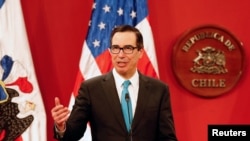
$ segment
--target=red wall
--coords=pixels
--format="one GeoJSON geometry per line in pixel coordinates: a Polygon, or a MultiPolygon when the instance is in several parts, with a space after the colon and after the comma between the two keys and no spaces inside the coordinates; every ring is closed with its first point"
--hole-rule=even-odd
{"type": "MultiPolygon", "coordinates": [[[[177,135],[180,141],[207,141],[207,124],[250,124],[250,113],[249,109],[250,105],[249,99],[250,99],[248,84],[250,83],[250,77],[247,72],[249,71],[248,65],[249,65],[248,57],[250,52],[249,45],[250,47],[250,16],[249,12],[250,0],[242,0],[238,1],[232,0],[212,0],[208,1],[194,0],[190,1],[184,0],[149,0],[150,21],[154,36],[159,67],[160,78],[170,86],[171,96],[176,127],[177,135]],[[244,49],[246,57],[245,61],[246,65],[243,75],[236,87],[228,93],[216,98],[208,99],[202,98],[188,92],[180,86],[173,75],[171,67],[171,52],[174,44],[181,34],[187,30],[203,24],[215,24],[224,27],[236,36],[244,45],[244,49]]],[[[28,33],[29,40],[37,76],[45,105],[47,116],[48,141],[53,141],[53,135],[52,133],[53,123],[50,113],[51,108],[54,106],[54,97],[59,96],[63,104],[68,105],[68,100],[73,89],[79,62],[82,45],[86,34],[92,6],[92,0],[73,0],[75,1],[63,0],[58,1],[52,0],[39,0],[35,1],[29,0],[22,0],[23,11],[28,33]]]]}

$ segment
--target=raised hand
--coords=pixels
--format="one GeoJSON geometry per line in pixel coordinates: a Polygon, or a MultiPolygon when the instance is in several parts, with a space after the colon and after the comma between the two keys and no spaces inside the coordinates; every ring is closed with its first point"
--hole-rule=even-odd
{"type": "Polygon", "coordinates": [[[58,97],[55,97],[55,107],[53,107],[51,111],[52,117],[55,123],[58,130],[60,131],[64,131],[65,129],[65,124],[69,116],[70,111],[69,111],[68,107],[64,107],[61,103],[60,105],[60,101],[58,97]]]}

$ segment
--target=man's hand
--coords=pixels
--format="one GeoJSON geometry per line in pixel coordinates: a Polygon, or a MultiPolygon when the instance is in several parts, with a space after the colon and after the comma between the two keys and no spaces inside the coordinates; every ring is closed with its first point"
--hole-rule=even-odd
{"type": "Polygon", "coordinates": [[[66,127],[65,128],[65,124],[69,116],[70,111],[69,110],[66,106],[65,108],[61,103],[60,105],[60,101],[58,97],[55,97],[55,107],[53,107],[51,111],[52,117],[55,123],[58,130],[60,131],[64,131],[66,127]]]}

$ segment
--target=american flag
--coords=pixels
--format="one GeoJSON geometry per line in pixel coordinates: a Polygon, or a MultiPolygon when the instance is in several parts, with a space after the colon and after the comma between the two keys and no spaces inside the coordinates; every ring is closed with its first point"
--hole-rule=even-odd
{"type": "MultiPolygon", "coordinates": [[[[128,24],[136,27],[140,30],[143,35],[144,41],[144,48],[145,52],[143,58],[141,58],[139,64],[138,68],[142,73],[153,77],[158,78],[158,68],[153,39],[151,28],[147,18],[148,18],[148,9],[147,0],[95,0],[92,7],[92,14],[89,23],[88,33],[83,45],[81,57],[79,65],[79,71],[76,80],[75,86],[71,98],[70,103],[70,107],[73,105],[75,96],[77,95],[79,87],[81,82],[92,77],[105,73],[111,70],[112,66],[111,62],[111,58],[108,49],[110,45],[110,35],[113,28],[119,25],[128,24]]],[[[89,126],[84,136],[84,141],[91,140],[89,126]]]]}

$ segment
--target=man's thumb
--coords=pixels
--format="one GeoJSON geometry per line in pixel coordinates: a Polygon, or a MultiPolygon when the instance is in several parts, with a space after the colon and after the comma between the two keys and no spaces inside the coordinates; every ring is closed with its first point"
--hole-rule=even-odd
{"type": "Polygon", "coordinates": [[[56,107],[58,105],[60,105],[60,101],[58,97],[55,97],[55,103],[56,107]]]}

